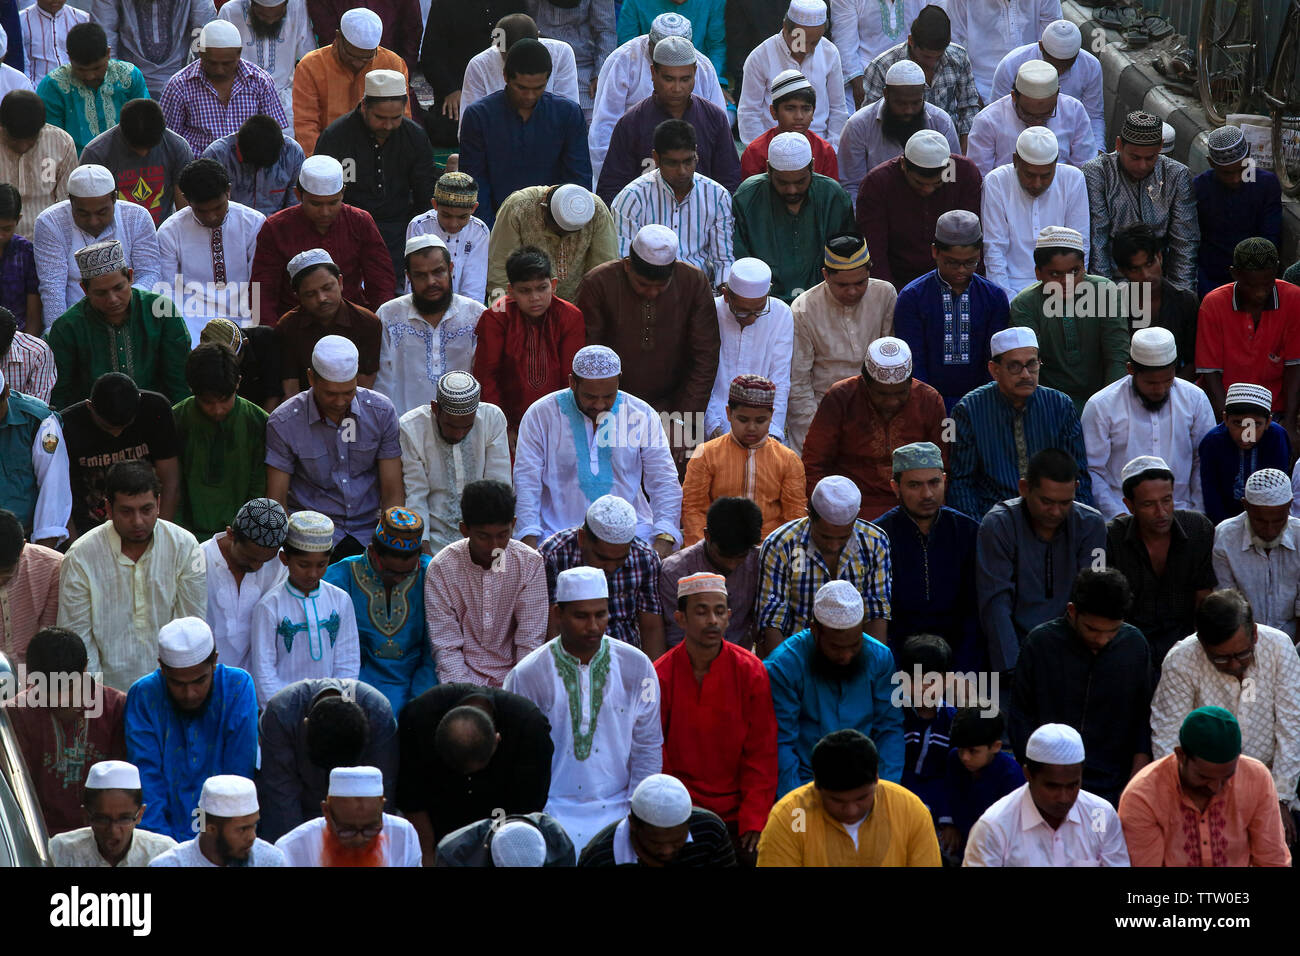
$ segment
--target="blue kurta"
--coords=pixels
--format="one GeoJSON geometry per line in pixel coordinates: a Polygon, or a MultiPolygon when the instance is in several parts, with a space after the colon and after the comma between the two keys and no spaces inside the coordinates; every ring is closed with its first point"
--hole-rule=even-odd
{"type": "Polygon", "coordinates": [[[978,777],[970,773],[961,762],[956,747],[949,750],[947,761],[946,800],[953,824],[965,838],[973,825],[993,803],[1024,784],[1025,778],[1020,766],[1012,755],[1005,751],[1000,751],[978,777]]]}
{"type": "Polygon", "coordinates": [[[252,678],[246,671],[218,663],[214,669],[211,694],[205,706],[193,716],[182,716],[173,705],[160,669],[136,681],[128,692],[125,717],[125,729],[129,760],[138,767],[146,809],[139,827],[185,842],[197,834],[195,813],[204,780],[213,775],[232,774],[253,778],[258,753],[257,706],[252,678]]]}
{"type": "Polygon", "coordinates": [[[1216,525],[1226,519],[1242,514],[1245,482],[1256,471],[1273,467],[1290,475],[1290,441],[1283,427],[1273,421],[1251,451],[1242,451],[1235,444],[1222,423],[1206,434],[1199,447],[1199,454],[1205,515],[1216,525]]]}
{"type": "Polygon", "coordinates": [[[957,708],[946,704],[937,708],[937,714],[931,719],[921,718],[913,707],[903,707],[905,758],[901,784],[923,800],[937,823],[950,821],[946,784],[948,757],[950,749],[949,733],[957,708]]]}
{"type": "Polygon", "coordinates": [[[1235,246],[1243,239],[1262,236],[1280,247],[1282,209],[1280,183],[1274,173],[1257,167],[1253,170],[1255,182],[1244,182],[1235,190],[1225,187],[1215,178],[1213,170],[1207,170],[1194,178],[1192,188],[1197,207],[1201,234],[1198,258],[1198,293],[1202,298],[1216,287],[1233,281],[1229,271],[1235,246]]]}
{"type": "Polygon", "coordinates": [[[345,591],[353,601],[361,650],[360,680],[385,694],[396,718],[406,702],[438,683],[430,641],[427,634],[424,598],[425,575],[431,556],[421,555],[419,569],[394,587],[390,600],[383,583],[365,553],[341,561],[328,568],[324,580],[345,591]]]}

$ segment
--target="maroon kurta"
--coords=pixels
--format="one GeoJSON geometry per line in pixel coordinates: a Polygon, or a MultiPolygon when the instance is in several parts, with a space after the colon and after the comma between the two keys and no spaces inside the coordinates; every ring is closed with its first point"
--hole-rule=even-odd
{"type": "Polygon", "coordinates": [[[517,429],[523,414],[532,403],[552,392],[567,387],[574,354],[585,345],[585,328],[582,314],[576,306],[555,296],[548,311],[538,320],[528,319],[521,315],[515,302],[507,297],[503,297],[482,313],[476,328],[477,338],[472,373],[481,385],[481,400],[495,404],[504,411],[509,428],[517,429]]]}

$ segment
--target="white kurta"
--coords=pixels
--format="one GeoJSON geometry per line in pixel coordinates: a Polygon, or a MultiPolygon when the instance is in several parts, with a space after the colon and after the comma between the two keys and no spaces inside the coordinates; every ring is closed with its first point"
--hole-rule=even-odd
{"type": "Polygon", "coordinates": [[[1132,389],[1132,376],[1125,376],[1094,394],[1086,403],[1081,418],[1095,505],[1106,521],[1128,512],[1122,501],[1121,471],[1126,463],[1141,455],[1159,456],[1168,464],[1175,477],[1174,492],[1176,508],[1200,512],[1204,510],[1200,473],[1199,446],[1203,438],[1217,423],[1208,399],[1203,391],[1192,383],[1176,378],[1168,400],[1159,411],[1149,411],[1132,389]]]}
{"type": "MultiPolygon", "coordinates": [[[[149,867],[191,867],[195,868],[216,867],[202,852],[199,846],[199,837],[190,840],[180,844],[156,857],[149,863],[149,867]]],[[[283,854],[273,845],[259,838],[255,838],[255,842],[250,854],[248,865],[254,867],[283,867],[287,865],[283,854]]]]}
{"type": "MultiPolygon", "coordinates": [[[[503,70],[504,60],[503,54],[493,45],[472,57],[466,68],[461,89],[460,114],[463,121],[464,113],[472,103],[506,87],[503,70]]],[[[541,36],[540,41],[551,55],[552,69],[546,90],[580,105],[575,55],[571,45],[564,41],[541,36]]]]}
{"type": "MultiPolygon", "coordinates": [[[[327,821],[323,816],[305,822],[282,836],[274,844],[285,856],[285,865],[292,867],[321,867],[327,821]]],[[[377,839],[383,840],[384,867],[419,867],[423,865],[421,848],[416,830],[406,819],[384,812],[382,832],[377,839]]]]}
{"type": "Polygon", "coordinates": [[[561,643],[558,637],[537,648],[515,666],[505,679],[504,689],[532,700],[550,721],[554,749],[549,797],[544,811],[558,820],[570,837],[578,854],[602,828],[626,816],[630,806],[630,796],[639,783],[662,768],[662,735],[659,711],[659,682],[652,662],[638,649],[605,636],[592,664],[608,651],[608,671],[598,709],[593,708],[593,668],[569,657],[578,673],[576,691],[580,718],[575,729],[568,692],[558,669],[553,648],[561,643]],[[575,734],[592,734],[589,756],[580,760],[575,753],[575,734]]]}
{"type": "Polygon", "coordinates": [[[354,606],[346,591],[324,581],[309,595],[293,587],[286,578],[284,583],[265,594],[253,610],[250,635],[251,671],[255,684],[260,708],[264,709],[270,697],[288,684],[307,678],[325,678],[356,679],[359,675],[360,653],[354,606]]]}
{"type": "Polygon", "coordinates": [[[967,867],[1129,867],[1130,861],[1121,823],[1115,808],[1102,798],[1083,790],[1060,827],[1054,830],[1042,817],[1025,784],[992,804],[972,827],[963,863],[967,867]]]}
{"type": "MultiPolygon", "coordinates": [[[[53,865],[57,867],[107,868],[112,865],[100,854],[92,829],[88,826],[76,830],[63,832],[50,838],[49,847],[53,865]]],[[[131,845],[126,855],[116,866],[120,868],[146,868],[153,859],[178,845],[170,836],[149,832],[137,827],[133,830],[131,845]]]]}
{"type": "MultiPolygon", "coordinates": [[[[19,19],[22,32],[21,40],[24,56],[24,72],[32,84],[38,84],[48,74],[60,66],[70,62],[66,50],[67,33],[72,27],[89,20],[89,13],[67,2],[53,17],[44,11],[34,2],[20,10],[19,19]]],[[[12,45],[14,38],[8,38],[12,45]]]]}
{"type": "Polygon", "coordinates": [[[740,374],[757,374],[772,380],[776,386],[775,405],[770,425],[770,434],[784,442],[794,336],[793,313],[785,303],[774,297],[768,297],[768,313],[742,329],[722,296],[716,296],[715,303],[720,340],[718,369],[705,417],[705,435],[712,435],[715,429],[728,430],[726,411],[731,381],[740,374]]]}
{"type": "Polygon", "coordinates": [[[538,399],[523,415],[517,437],[514,478],[517,497],[515,535],[520,539],[537,534],[539,543],[554,533],[583,525],[588,506],[603,493],[615,494],[634,504],[638,517],[637,535],[648,542],[658,533],[670,534],[680,546],[681,487],[661,419],[647,403],[621,390],[618,413],[603,415],[598,435],[590,419],[581,415],[586,440],[579,450],[570,418],[560,409],[560,396],[571,393],[567,388],[538,399]],[[611,473],[601,482],[602,457],[607,457],[611,473]],[[585,473],[592,492],[589,497],[580,473],[585,473]]]}
{"type": "MultiPolygon", "coordinates": [[[[1012,98],[1009,94],[986,107],[975,117],[969,134],[967,154],[986,178],[996,167],[1012,163],[1018,135],[1027,128],[1016,112],[1012,98]]],[[[1074,97],[1061,93],[1058,97],[1056,113],[1043,124],[1056,135],[1059,149],[1058,163],[1079,167],[1097,155],[1090,119],[1082,104],[1074,97]]]]}
{"type": "Polygon", "coordinates": [[[1233,588],[1242,591],[1250,602],[1255,621],[1277,628],[1294,641],[1296,634],[1296,618],[1300,603],[1300,520],[1290,517],[1276,545],[1266,549],[1253,543],[1248,514],[1243,513],[1219,523],[1215,530],[1212,561],[1219,589],[1233,588]]]}
{"type": "Polygon", "coordinates": [[[1003,56],[1021,45],[1038,42],[1048,24],[1063,17],[1060,0],[948,0],[947,10],[951,23],[951,42],[962,46],[968,51],[978,91],[986,104],[992,101],[991,91],[994,73],[1003,56]]]}
{"type": "MultiPolygon", "coordinates": [[[[448,234],[439,223],[437,211],[432,209],[412,219],[408,225],[406,239],[421,235],[436,235],[447,244],[453,263],[452,287],[454,292],[481,304],[485,301],[490,230],[482,220],[473,215],[459,233],[448,234]]],[[[405,285],[409,292],[409,279],[405,285]]]]}
{"type": "Polygon", "coordinates": [[[257,37],[247,25],[253,0],[230,0],[220,7],[216,17],[232,22],[240,32],[244,45],[242,58],[260,67],[272,76],[286,117],[286,130],[293,131],[292,95],[294,74],[297,62],[316,47],[314,35],[305,0],[289,0],[279,35],[275,39],[257,37]]]}
{"type": "Polygon", "coordinates": [[[72,498],[69,473],[70,469],[66,443],[59,418],[51,415],[42,421],[36,431],[31,448],[31,462],[37,490],[37,496],[30,539],[35,542],[53,538],[56,544],[68,537],[67,526],[71,514],[72,498]]]}
{"type": "Polygon", "coordinates": [[[9,92],[16,90],[23,90],[34,91],[34,87],[31,81],[24,73],[6,65],[0,64],[0,99],[9,92]]]}
{"type": "Polygon", "coordinates": [[[1082,170],[1059,162],[1052,183],[1043,194],[1034,198],[1021,187],[1014,165],[1009,163],[988,173],[983,183],[980,219],[984,230],[984,256],[987,278],[1005,291],[1009,300],[1036,281],[1033,256],[1036,240],[1040,230],[1048,226],[1065,226],[1082,233],[1085,249],[1089,248],[1090,224],[1087,188],[1082,170]]]}
{"type": "Polygon", "coordinates": [[[202,543],[201,548],[207,565],[207,622],[212,629],[220,663],[251,671],[250,635],[253,609],[264,595],[287,579],[287,569],[278,556],[264,563],[258,571],[244,575],[237,585],[217,542],[227,534],[223,532],[202,543]]]}
{"type": "MultiPolygon", "coordinates": [[[[1076,98],[1083,104],[1089,115],[1097,149],[1108,151],[1105,133],[1105,108],[1103,96],[1103,72],[1099,60],[1089,50],[1081,49],[1070,69],[1059,76],[1060,91],[1076,98]]],[[[1019,67],[1031,59],[1043,59],[1043,53],[1037,41],[1015,48],[1000,61],[995,72],[992,87],[992,97],[995,100],[1011,92],[1019,67]]]]}
{"type": "Polygon", "coordinates": [[[738,128],[742,142],[747,145],[777,124],[768,110],[771,102],[770,83],[775,76],[787,69],[799,70],[810,82],[816,93],[816,103],[810,130],[828,141],[838,151],[841,132],[848,115],[845,100],[840,54],[834,43],[823,38],[801,64],[795,59],[780,32],[764,41],[750,53],[745,63],[743,84],[737,112],[738,128]]]}
{"type": "Polygon", "coordinates": [[[829,0],[830,38],[834,41],[841,57],[844,84],[863,74],[867,66],[876,56],[907,38],[912,23],[928,0],[829,0]]]}
{"type": "Polygon", "coordinates": [[[455,370],[471,372],[476,344],[475,329],[484,309],[480,302],[455,294],[437,326],[433,326],[415,310],[410,294],[388,301],[379,307],[377,315],[382,324],[380,364],[373,389],[391,399],[399,417],[408,411],[436,399],[438,381],[445,372],[455,370]]]}

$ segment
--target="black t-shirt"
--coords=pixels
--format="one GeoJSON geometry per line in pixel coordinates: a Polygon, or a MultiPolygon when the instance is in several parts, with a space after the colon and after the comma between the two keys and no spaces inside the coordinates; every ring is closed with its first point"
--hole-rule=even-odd
{"type": "Polygon", "coordinates": [[[243,330],[245,341],[240,357],[240,368],[241,380],[237,394],[262,408],[269,398],[283,396],[281,373],[281,349],[279,337],[274,327],[255,326],[243,330]]]}
{"type": "Polygon", "coordinates": [[[63,411],[63,429],[69,458],[72,499],[72,517],[78,533],[85,533],[102,523],[107,517],[104,489],[107,472],[111,465],[120,461],[143,459],[152,463],[178,456],[178,446],[171,406],[163,395],[150,391],[141,391],[138,412],[133,422],[116,437],[98,427],[92,418],[89,401],[84,399],[63,411]]]}

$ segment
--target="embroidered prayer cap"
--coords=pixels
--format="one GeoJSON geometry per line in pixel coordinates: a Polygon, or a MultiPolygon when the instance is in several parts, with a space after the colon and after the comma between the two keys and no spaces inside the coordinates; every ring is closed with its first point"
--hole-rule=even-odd
{"type": "Polygon", "coordinates": [[[313,553],[330,552],[333,547],[334,523],[330,518],[323,514],[313,511],[298,511],[289,517],[286,546],[302,552],[313,553]]]}
{"type": "Polygon", "coordinates": [[[812,164],[813,160],[811,145],[808,139],[802,133],[792,131],[778,134],[770,140],[767,160],[771,169],[782,172],[791,172],[804,170],[812,164]]]}
{"type": "Polygon", "coordinates": [[[880,384],[897,384],[905,382],[911,377],[913,368],[911,349],[904,340],[890,336],[884,336],[872,342],[868,347],[864,361],[869,377],[880,384]]]}
{"type": "Polygon", "coordinates": [[[588,189],[576,184],[569,183],[560,186],[551,194],[549,205],[551,214],[560,228],[568,232],[577,232],[590,222],[596,211],[595,197],[588,189]]]}
{"type": "Polygon", "coordinates": [[[835,580],[822,585],[815,594],[813,606],[813,616],[822,626],[839,630],[861,627],[865,611],[864,601],[861,593],[855,585],[846,580],[835,580]]]}
{"type": "Polygon", "coordinates": [[[304,193],[321,196],[333,196],[343,191],[344,187],[343,168],[340,162],[332,156],[318,154],[305,159],[300,169],[299,184],[304,193]]]}
{"type": "Polygon", "coordinates": [[[1162,122],[1159,117],[1147,112],[1138,110],[1129,112],[1126,116],[1120,132],[1120,137],[1122,141],[1131,145],[1142,146],[1162,145],[1163,140],[1162,127],[1162,122]]]}
{"type": "Polygon", "coordinates": [[[623,498],[608,494],[596,499],[588,508],[585,515],[586,525],[597,539],[605,543],[619,545],[630,543],[635,536],[637,521],[635,508],[623,498]]]}
{"type": "Polygon", "coordinates": [[[586,566],[565,569],[559,573],[556,580],[556,603],[601,599],[608,599],[608,583],[605,573],[599,569],[586,566]]]}
{"type": "Polygon", "coordinates": [[[1082,43],[1081,32],[1075,24],[1068,20],[1062,19],[1052,22],[1045,28],[1041,37],[1042,48],[1048,55],[1061,60],[1071,59],[1079,53],[1082,43]]]}
{"type": "Polygon", "coordinates": [[[67,182],[68,195],[79,198],[96,198],[116,193],[116,181],[112,172],[102,165],[89,164],[76,167],[70,172],[67,182]]]}
{"type": "Polygon", "coordinates": [[[243,333],[237,324],[227,318],[213,318],[207,322],[200,333],[199,344],[216,344],[227,348],[238,355],[243,345],[243,333]]]}
{"type": "Polygon", "coordinates": [[[1067,766],[1085,762],[1085,751],[1083,741],[1078,731],[1069,725],[1058,723],[1048,723],[1041,726],[1032,733],[1025,747],[1025,755],[1027,759],[1043,764],[1062,765],[1067,766]]]}
{"type": "Polygon", "coordinates": [[[1233,267],[1238,270],[1247,271],[1276,271],[1279,264],[1279,257],[1276,246],[1268,239],[1261,237],[1251,237],[1240,241],[1235,247],[1233,253],[1233,267]]]}
{"type": "Polygon", "coordinates": [[[211,21],[203,27],[199,34],[198,52],[204,52],[209,50],[237,48],[242,50],[243,40],[238,28],[230,21],[218,18],[211,21]]]}
{"type": "Polygon", "coordinates": [[[386,509],[381,515],[374,536],[374,540],[390,550],[406,554],[419,554],[424,531],[424,522],[420,516],[405,508],[396,506],[386,509]]]}
{"type": "Polygon", "coordinates": [[[330,772],[327,796],[332,797],[382,798],[384,794],[384,785],[382,773],[379,769],[371,766],[359,766],[355,767],[335,767],[330,772]]]}
{"type": "Polygon", "coordinates": [[[182,617],[163,625],[158,634],[159,659],[162,664],[171,668],[188,668],[204,662],[209,658],[215,649],[214,637],[211,629],[205,621],[196,617],[182,617]]]}
{"type": "Polygon", "coordinates": [[[673,230],[664,225],[652,223],[643,226],[638,230],[630,247],[642,261],[654,266],[670,266],[676,261],[679,247],[679,238],[673,230]]]}
{"type": "Polygon", "coordinates": [[[1177,360],[1177,349],[1175,340],[1171,331],[1158,327],[1149,327],[1135,331],[1130,344],[1130,358],[1134,364],[1150,368],[1162,368],[1175,364],[1177,360]]]}
{"type": "Polygon", "coordinates": [[[660,772],[644,778],[634,791],[631,798],[631,812],[641,821],[656,828],[670,828],[682,825],[689,820],[693,810],[691,796],[685,785],[675,777],[660,772]]]}
{"type": "Polygon", "coordinates": [[[1015,88],[1021,95],[1037,99],[1043,99],[1053,96],[1059,91],[1059,76],[1055,68],[1044,60],[1032,59],[1022,64],[1018,69],[1015,81],[1015,88]]]}
{"type": "Polygon", "coordinates": [[[1035,248],[1056,248],[1072,250],[1087,254],[1083,238],[1080,232],[1071,228],[1063,226],[1047,226],[1040,230],[1035,243],[1035,248]]]}
{"type": "Polygon", "coordinates": [[[704,593],[716,593],[727,594],[726,579],[723,575],[707,572],[701,572],[682,577],[678,582],[677,593],[678,600],[693,594],[704,593]]]}
{"type": "Polygon", "coordinates": [[[245,502],[236,513],[231,526],[234,531],[259,547],[277,549],[281,548],[285,542],[288,532],[288,517],[283,507],[275,500],[265,497],[258,497],[245,502]]]}
{"type": "Polygon", "coordinates": [[[688,18],[673,12],[661,13],[653,19],[648,36],[650,44],[656,44],[666,38],[676,36],[691,40],[693,35],[692,24],[688,18]]]}
{"type": "Polygon", "coordinates": [[[852,524],[857,519],[861,506],[861,493],[856,484],[847,477],[834,475],[823,477],[814,488],[810,503],[818,516],[832,525],[843,526],[852,524]]]}
{"type": "Polygon", "coordinates": [[[1167,472],[1171,471],[1166,461],[1160,457],[1146,455],[1135,457],[1124,465],[1121,471],[1121,486],[1131,478],[1149,471],[1167,472]]]}
{"type": "Polygon", "coordinates": [[[403,97],[407,95],[407,85],[406,78],[398,71],[386,69],[376,69],[368,72],[365,77],[364,92],[365,97],[403,97]]]}
{"type": "Polygon", "coordinates": [[[892,458],[892,473],[897,475],[909,470],[930,469],[944,469],[942,453],[938,446],[931,442],[914,442],[901,446],[894,450],[892,458]]]}
{"type": "Polygon", "coordinates": [[[951,154],[949,142],[942,133],[931,129],[924,129],[912,134],[908,139],[904,149],[904,156],[912,165],[925,170],[937,170],[945,168],[949,163],[951,154]]]}
{"type": "Polygon", "coordinates": [[[360,50],[373,50],[379,48],[383,30],[383,22],[377,13],[365,8],[355,8],[345,12],[339,22],[339,31],[348,43],[360,50]]]}
{"type": "Polygon", "coordinates": [[[1192,710],[1185,718],[1179,731],[1179,744],[1185,755],[1216,764],[1230,763],[1242,754],[1242,734],[1236,717],[1228,709],[1217,706],[1204,706],[1192,710]]]}
{"type": "Polygon", "coordinates": [[[1038,348],[1038,340],[1035,331],[1026,327],[1010,327],[993,334],[990,340],[990,355],[995,359],[1009,351],[1021,348],[1038,348]]]}
{"type": "Polygon", "coordinates": [[[1228,387],[1225,399],[1225,407],[1242,406],[1257,408],[1266,414],[1271,415],[1273,403],[1273,395],[1270,389],[1254,384],[1239,382],[1228,387]]]}
{"type": "Polygon", "coordinates": [[[1293,499],[1293,491],[1290,477],[1283,471],[1273,468],[1256,470],[1246,481],[1244,497],[1247,504],[1259,506],[1274,506],[1289,505],[1293,499]]]}
{"type": "Polygon", "coordinates": [[[1249,152],[1249,146],[1241,127],[1225,125],[1214,130],[1206,137],[1210,161],[1217,165],[1231,165],[1245,159],[1249,152]]]}
{"type": "Polygon", "coordinates": [[[1162,125],[1162,154],[1171,154],[1176,144],[1176,129],[1170,124],[1165,121],[1162,125]]]}
{"type": "Polygon", "coordinates": [[[546,846],[545,837],[539,829],[528,821],[520,820],[510,820],[505,822],[492,833],[490,848],[493,865],[497,867],[543,867],[546,857],[546,846]]]}
{"type": "Polygon", "coordinates": [[[118,760],[106,760],[97,762],[90,767],[85,784],[85,788],[95,790],[112,789],[135,790],[142,789],[138,768],[129,762],[118,760]]]}
{"type": "Polygon", "coordinates": [[[199,801],[199,809],[206,814],[222,818],[232,818],[241,817],[257,813],[259,809],[256,788],[252,780],[244,776],[224,774],[209,777],[204,781],[199,801]]]}
{"type": "Polygon", "coordinates": [[[121,270],[126,268],[122,244],[116,239],[90,244],[77,251],[75,256],[82,281],[88,281],[98,276],[121,270]]]}
{"type": "Polygon", "coordinates": [[[812,89],[812,84],[800,71],[793,69],[788,69],[780,72],[772,80],[770,86],[771,95],[774,102],[782,97],[799,90],[812,89]]]}
{"type": "Polygon", "coordinates": [[[1041,126],[1031,126],[1022,131],[1016,139],[1015,153],[1025,162],[1035,165],[1055,164],[1059,155],[1059,144],[1055,134],[1048,128],[1041,126]]]}
{"type": "Polygon", "coordinates": [[[467,173],[458,171],[445,173],[437,180],[433,197],[439,205],[455,208],[471,208],[477,204],[478,188],[476,181],[467,173]]]}
{"type": "Polygon", "coordinates": [[[828,239],[824,249],[823,265],[828,269],[834,271],[847,271],[863,267],[870,267],[871,259],[866,239],[862,235],[855,233],[841,233],[832,236],[828,239]]]}
{"type": "Polygon", "coordinates": [[[448,249],[446,243],[438,236],[431,234],[420,234],[407,239],[404,250],[404,256],[408,256],[421,251],[432,248],[448,249]]]}
{"type": "Polygon", "coordinates": [[[748,407],[774,409],[777,386],[769,379],[751,372],[735,376],[730,384],[728,395],[729,402],[748,407]]]}
{"type": "Polygon", "coordinates": [[[652,62],[661,66],[678,67],[695,66],[697,62],[694,47],[691,40],[680,36],[669,36],[659,41],[655,44],[652,54],[652,62]]]}
{"type": "Polygon", "coordinates": [[[923,68],[912,60],[902,59],[893,64],[886,72],[885,85],[897,87],[904,86],[925,86],[926,82],[923,68]]]}
{"type": "Polygon", "coordinates": [[[827,21],[827,4],[822,0],[792,0],[787,11],[786,18],[799,26],[814,27],[824,25],[827,21]]]}
{"type": "Polygon", "coordinates": [[[935,241],[950,246],[977,246],[982,244],[982,227],[978,215],[966,209],[954,209],[941,214],[936,221],[935,241]]]}
{"type": "Polygon", "coordinates": [[[328,335],[321,338],[316,344],[312,353],[312,369],[319,378],[332,383],[343,383],[357,379],[359,362],[359,353],[357,347],[351,340],[339,335],[328,335]]]}
{"type": "Polygon", "coordinates": [[[338,269],[329,252],[321,248],[314,248],[299,253],[291,258],[287,265],[287,271],[291,280],[305,269],[319,265],[328,265],[338,269]]]}
{"type": "Polygon", "coordinates": [[[768,296],[771,284],[771,268],[762,260],[751,257],[744,257],[734,261],[729,269],[725,283],[732,293],[742,298],[755,299],[768,296]]]}
{"type": "Polygon", "coordinates": [[[450,415],[467,415],[476,413],[480,403],[481,387],[475,378],[468,372],[455,370],[442,374],[437,385],[437,402],[441,411],[450,415]]]}
{"type": "Polygon", "coordinates": [[[572,364],[572,374],[581,379],[603,379],[621,376],[621,361],[617,353],[605,346],[593,345],[582,348],[575,354],[572,364]]]}

